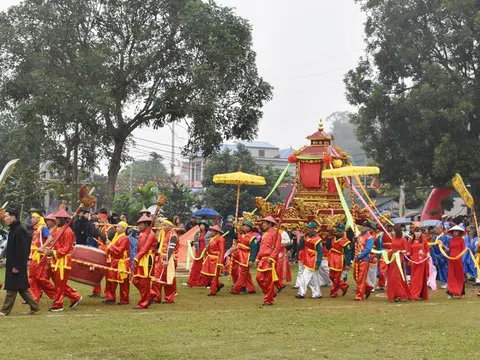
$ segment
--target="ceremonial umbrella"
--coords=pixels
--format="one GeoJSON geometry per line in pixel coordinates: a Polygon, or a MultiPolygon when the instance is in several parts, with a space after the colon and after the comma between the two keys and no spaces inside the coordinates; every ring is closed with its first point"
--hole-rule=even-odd
{"type": "Polygon", "coordinates": [[[421,227],[425,228],[430,227],[435,227],[442,222],[439,220],[423,220],[421,223],[421,227]]]}
{"type": "Polygon", "coordinates": [[[411,223],[412,221],[410,219],[397,217],[397,218],[392,219],[392,222],[395,224],[403,225],[407,225],[411,223]]]}
{"type": "Polygon", "coordinates": [[[241,185],[265,185],[266,183],[265,178],[261,176],[253,175],[243,172],[240,168],[237,172],[233,173],[221,174],[214,175],[213,180],[216,184],[222,183],[225,184],[233,184],[237,185],[236,215],[236,221],[238,218],[238,214],[240,195],[240,189],[241,185]]]}
{"type": "Polygon", "coordinates": [[[375,175],[380,173],[379,167],[369,166],[347,166],[343,167],[334,169],[326,169],[322,171],[322,178],[329,178],[349,176],[358,176],[371,175],[375,175]]]}
{"type": "Polygon", "coordinates": [[[192,217],[201,218],[205,218],[203,217],[210,218],[215,218],[220,215],[219,214],[219,213],[213,209],[205,208],[203,208],[199,210],[192,214],[192,217]]]}

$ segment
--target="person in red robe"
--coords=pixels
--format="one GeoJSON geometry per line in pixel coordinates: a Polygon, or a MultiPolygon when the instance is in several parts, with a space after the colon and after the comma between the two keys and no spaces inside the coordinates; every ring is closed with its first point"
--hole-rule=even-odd
{"type": "Polygon", "coordinates": [[[286,287],[285,282],[290,282],[292,279],[290,265],[288,258],[288,253],[286,247],[291,244],[291,240],[287,231],[281,228],[279,232],[281,239],[281,248],[277,258],[276,269],[278,280],[274,282],[274,284],[277,290],[277,294],[279,293],[286,287]]]}
{"type": "Polygon", "coordinates": [[[367,221],[362,224],[361,234],[357,236],[355,244],[355,259],[356,269],[354,269],[354,276],[357,282],[357,289],[354,301],[363,301],[365,297],[368,299],[372,291],[373,287],[368,284],[367,279],[370,266],[370,254],[374,244],[374,239],[370,232],[371,223],[367,221]]]}
{"type": "MultiPolygon", "coordinates": [[[[388,264],[387,265],[382,255],[378,260],[379,274],[378,281],[376,290],[384,290],[386,286],[387,282],[387,278],[388,264]]],[[[391,250],[393,230],[393,224],[387,223],[385,226],[387,232],[383,232],[381,238],[382,246],[383,250],[387,251],[391,250]]]]}
{"type": "Polygon", "coordinates": [[[152,219],[145,215],[144,215],[137,221],[140,231],[137,248],[137,253],[134,258],[133,279],[132,281],[134,285],[138,290],[140,294],[140,298],[138,304],[132,309],[147,309],[151,303],[151,279],[155,265],[155,254],[157,241],[153,230],[151,229],[152,219]]]}
{"type": "Polygon", "coordinates": [[[52,300],[55,296],[56,292],[55,287],[49,280],[46,268],[49,262],[42,260],[45,252],[45,244],[53,242],[53,239],[47,226],[43,218],[37,213],[31,213],[33,229],[29,267],[29,276],[28,278],[30,287],[30,291],[34,299],[38,304],[43,291],[52,300]]]}
{"type": "Polygon", "coordinates": [[[208,286],[208,280],[206,276],[201,274],[203,263],[204,257],[201,256],[206,246],[208,238],[210,238],[209,227],[207,220],[201,220],[199,223],[199,231],[197,231],[194,237],[192,244],[195,248],[195,257],[199,260],[194,260],[191,268],[188,282],[184,285],[191,287],[204,287],[208,286]]]}
{"type": "MultiPolygon", "coordinates": [[[[108,224],[108,212],[104,209],[100,209],[98,216],[98,223],[94,225],[97,232],[97,242],[99,250],[106,251],[107,244],[111,238],[112,240],[115,235],[115,230],[113,226],[108,224]]],[[[92,292],[88,297],[94,297],[98,298],[103,297],[102,293],[101,284],[96,285],[98,286],[93,287],[92,292]]]]}
{"type": "Polygon", "coordinates": [[[336,229],[336,236],[334,239],[330,238],[327,241],[326,247],[329,251],[328,259],[329,269],[329,277],[332,282],[332,285],[329,297],[334,298],[338,297],[338,290],[342,290],[342,296],[346,295],[349,286],[346,282],[342,280],[342,272],[349,269],[352,259],[352,254],[351,243],[345,234],[345,224],[339,224],[336,229]]]}
{"type": "Polygon", "coordinates": [[[215,225],[210,228],[210,232],[212,233],[212,237],[209,242],[206,255],[204,259],[201,273],[207,277],[210,284],[210,290],[208,296],[216,296],[217,292],[221,290],[224,286],[224,284],[220,283],[219,278],[220,272],[223,266],[223,261],[225,253],[225,240],[222,235],[222,229],[217,225],[215,225]]]}
{"type": "MultiPolygon", "coordinates": [[[[130,270],[130,241],[125,232],[129,226],[125,221],[120,221],[116,227],[116,234],[106,249],[107,257],[107,263],[110,268],[119,270],[128,271],[130,270]]],[[[130,282],[128,274],[118,272],[112,270],[107,272],[106,278],[105,293],[106,299],[102,303],[109,304],[115,304],[116,300],[116,289],[119,284],[120,288],[120,298],[119,305],[129,305],[129,300],[130,282]]]]}
{"type": "Polygon", "coordinates": [[[239,268],[238,278],[233,287],[231,293],[235,295],[240,294],[241,289],[245,287],[249,295],[250,294],[255,294],[256,290],[250,273],[250,267],[254,264],[257,253],[257,239],[253,232],[254,225],[249,219],[243,223],[243,229],[244,233],[243,235],[239,234],[238,239],[237,250],[235,253],[235,260],[239,268]]]}
{"type": "Polygon", "coordinates": [[[158,255],[158,262],[155,266],[155,282],[152,286],[151,294],[154,303],[174,304],[174,298],[177,292],[175,271],[177,266],[177,261],[176,257],[178,253],[180,244],[178,235],[174,229],[174,224],[167,219],[163,219],[162,224],[164,234],[159,245],[158,255]],[[162,292],[165,292],[165,298],[162,302],[162,292]]]}
{"type": "Polygon", "coordinates": [[[264,231],[261,242],[259,251],[256,258],[257,271],[256,278],[257,282],[264,294],[264,300],[262,306],[270,306],[274,304],[274,298],[276,295],[274,287],[274,283],[276,276],[275,267],[278,255],[281,249],[281,240],[280,236],[275,228],[276,222],[272,216],[268,216],[262,220],[262,226],[264,231]]]}
{"type": "Polygon", "coordinates": [[[429,252],[428,240],[422,233],[422,229],[417,226],[414,230],[413,237],[409,242],[407,255],[413,262],[410,262],[410,272],[411,276],[410,281],[410,300],[428,300],[428,288],[427,283],[429,275],[429,266],[428,262],[429,252]],[[414,262],[421,262],[419,264],[415,264],[414,262]]]}
{"type": "MultiPolygon", "coordinates": [[[[394,261],[389,264],[387,275],[387,296],[389,301],[399,302],[402,299],[410,299],[410,291],[406,279],[405,270],[398,268],[397,261],[394,261]]],[[[400,264],[404,265],[404,255],[408,250],[408,245],[406,239],[404,238],[401,226],[397,224],[394,228],[394,237],[392,240],[391,249],[387,251],[391,258],[395,252],[399,252],[400,260],[400,264]]]]}
{"type": "Polygon", "coordinates": [[[54,216],[56,217],[57,229],[56,235],[62,235],[54,240],[53,249],[45,251],[46,256],[52,257],[52,266],[53,270],[52,275],[56,290],[55,298],[52,307],[48,310],[54,312],[63,311],[63,304],[64,296],[68,297],[71,303],[69,308],[75,308],[83,298],[80,294],[68,285],[68,281],[71,270],[72,261],[71,257],[74,247],[75,236],[72,230],[67,224],[67,222],[70,216],[64,209],[60,209],[54,216]]]}
{"type": "Polygon", "coordinates": [[[451,228],[448,232],[451,237],[449,244],[450,247],[444,246],[445,250],[448,252],[450,257],[454,258],[459,257],[455,260],[449,258],[448,264],[447,287],[447,292],[448,298],[459,297],[463,297],[465,294],[465,281],[464,268],[462,256],[459,256],[464,250],[466,246],[463,237],[464,229],[458,225],[451,228]]]}

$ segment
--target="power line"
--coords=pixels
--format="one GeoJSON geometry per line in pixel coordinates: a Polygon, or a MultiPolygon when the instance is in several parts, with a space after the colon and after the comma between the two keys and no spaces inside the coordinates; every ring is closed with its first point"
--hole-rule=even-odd
{"type": "MultiPolygon", "coordinates": [[[[141,138],[133,136],[132,137],[136,140],[138,140],[155,144],[157,145],[166,146],[170,148],[172,147],[171,144],[167,144],[154,141],[141,138]]],[[[176,146],[174,147],[183,150],[184,148],[185,147],[176,146]]]]}

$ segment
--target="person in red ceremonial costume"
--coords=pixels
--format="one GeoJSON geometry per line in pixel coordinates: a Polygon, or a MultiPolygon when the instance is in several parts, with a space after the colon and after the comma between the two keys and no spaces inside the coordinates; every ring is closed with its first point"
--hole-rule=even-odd
{"type": "Polygon", "coordinates": [[[32,219],[33,231],[30,256],[29,271],[29,278],[30,291],[35,301],[38,303],[43,291],[52,300],[55,296],[56,292],[55,287],[49,280],[49,273],[47,270],[48,261],[42,260],[45,252],[45,244],[49,244],[53,242],[53,239],[48,228],[43,218],[37,213],[35,212],[31,214],[32,219]]]}
{"type": "MultiPolygon", "coordinates": [[[[379,273],[377,290],[385,290],[386,285],[388,266],[381,255],[378,262],[379,273]]],[[[388,223],[384,226],[387,232],[383,232],[380,237],[381,239],[383,249],[387,251],[391,249],[392,244],[393,224],[388,223]]]]}
{"type": "MultiPolygon", "coordinates": [[[[101,209],[98,214],[98,224],[95,224],[95,228],[97,229],[97,241],[99,250],[106,251],[107,245],[110,239],[112,239],[115,235],[115,231],[114,226],[108,224],[108,211],[105,209],[101,209]]],[[[101,283],[93,288],[92,294],[89,295],[89,297],[103,297],[102,292],[101,283]]]]}
{"type": "Polygon", "coordinates": [[[342,296],[346,295],[349,286],[346,282],[342,280],[342,274],[343,270],[348,270],[351,264],[352,258],[352,250],[350,241],[345,234],[345,224],[339,224],[336,229],[336,237],[328,242],[326,246],[329,251],[328,261],[329,265],[329,275],[332,285],[329,297],[334,298],[338,297],[338,290],[342,290],[342,296]]]}
{"type": "Polygon", "coordinates": [[[374,239],[370,233],[370,222],[367,221],[362,224],[361,234],[357,236],[355,247],[355,254],[357,290],[356,291],[355,301],[361,301],[369,297],[373,288],[367,283],[367,279],[370,266],[370,254],[374,244],[374,239]]]}
{"type": "Polygon", "coordinates": [[[410,284],[410,300],[420,300],[418,299],[428,300],[428,289],[427,282],[429,275],[429,266],[427,258],[430,256],[429,251],[428,240],[422,233],[422,229],[417,226],[414,230],[413,238],[409,241],[408,252],[407,254],[412,261],[417,262],[421,262],[420,264],[410,263],[410,271],[411,275],[410,284]]]}
{"type": "MultiPolygon", "coordinates": [[[[116,227],[116,233],[112,240],[106,247],[107,259],[108,267],[118,270],[129,271],[130,269],[130,241],[125,232],[129,226],[125,221],[120,221],[116,227]]],[[[129,304],[130,279],[128,274],[111,270],[107,272],[106,278],[105,293],[106,298],[102,303],[109,304],[115,304],[116,300],[116,290],[118,285],[120,285],[120,298],[119,305],[125,305],[129,304]]]]}
{"type": "Polygon", "coordinates": [[[152,284],[151,297],[155,303],[162,303],[162,290],[165,292],[165,299],[163,303],[169,304],[174,303],[174,298],[177,291],[175,273],[177,265],[177,261],[176,257],[178,254],[180,244],[178,235],[174,229],[174,224],[167,219],[163,219],[162,224],[164,234],[161,238],[158,251],[158,261],[155,266],[155,282],[152,284]]]}
{"type": "Polygon", "coordinates": [[[151,278],[153,274],[153,270],[155,265],[155,254],[157,241],[156,240],[155,234],[151,228],[152,219],[145,215],[144,215],[137,221],[140,231],[137,248],[137,253],[134,259],[133,278],[132,282],[138,290],[140,294],[140,298],[138,304],[132,309],[144,309],[148,308],[151,302],[151,278]]]}
{"type": "Polygon", "coordinates": [[[448,234],[452,237],[449,243],[449,247],[444,246],[445,250],[449,252],[449,256],[453,258],[459,257],[456,259],[448,259],[447,292],[448,298],[459,297],[464,297],[465,293],[465,281],[464,268],[462,256],[458,256],[465,250],[466,245],[463,237],[464,229],[457,225],[449,229],[448,234]]]}
{"type": "Polygon", "coordinates": [[[403,299],[410,299],[410,291],[406,279],[405,270],[403,269],[404,259],[404,255],[408,250],[407,240],[404,238],[401,226],[397,224],[394,228],[394,238],[392,239],[391,248],[388,252],[391,259],[394,254],[398,252],[400,257],[400,263],[403,268],[399,268],[397,261],[394,261],[389,264],[387,275],[387,294],[388,300],[397,302],[403,299]]]}
{"type": "Polygon", "coordinates": [[[250,271],[250,267],[254,264],[258,249],[257,248],[257,239],[253,232],[254,225],[249,219],[243,223],[243,229],[244,233],[243,235],[239,234],[238,239],[237,251],[235,253],[235,261],[239,268],[239,273],[237,281],[235,282],[231,293],[235,295],[239,294],[242,288],[246,287],[248,294],[255,294],[256,290],[251,277],[250,271]]]}
{"type": "Polygon", "coordinates": [[[323,250],[322,239],[315,231],[318,226],[316,222],[313,221],[307,224],[307,234],[300,239],[299,245],[299,249],[305,249],[303,261],[304,268],[300,282],[300,286],[296,298],[301,299],[305,298],[307,287],[310,287],[312,292],[312,298],[317,299],[321,299],[322,297],[319,280],[318,271],[321,265],[323,259],[322,254],[323,250]]]}
{"type": "Polygon", "coordinates": [[[207,220],[201,220],[199,223],[200,230],[196,232],[192,244],[195,248],[195,256],[198,260],[194,260],[192,267],[191,267],[189,279],[186,285],[190,287],[204,287],[208,286],[208,280],[206,276],[201,274],[203,263],[203,257],[201,257],[204,250],[211,235],[208,233],[209,227],[207,220]]]}
{"type": "Polygon", "coordinates": [[[56,290],[55,299],[53,305],[49,310],[54,312],[59,311],[63,311],[63,304],[64,296],[68,297],[71,303],[70,308],[75,308],[82,299],[82,296],[76,291],[68,285],[68,280],[71,270],[71,265],[72,261],[71,257],[74,247],[75,236],[72,230],[67,224],[67,222],[70,216],[64,209],[60,209],[55,215],[57,227],[57,230],[55,234],[56,238],[53,245],[53,249],[45,251],[45,254],[51,257],[52,267],[53,271],[52,275],[56,290]]]}
{"type": "Polygon", "coordinates": [[[276,279],[275,263],[276,264],[278,254],[281,249],[281,239],[277,229],[274,228],[276,221],[272,216],[268,216],[262,220],[262,226],[264,231],[261,242],[259,251],[256,258],[257,270],[256,280],[264,294],[263,306],[269,306],[273,305],[276,294],[274,288],[274,282],[276,279]]]}
{"type": "Polygon", "coordinates": [[[287,252],[286,247],[291,244],[291,240],[288,233],[285,229],[280,229],[279,233],[281,238],[281,248],[277,260],[276,265],[276,269],[278,280],[274,282],[274,284],[277,290],[277,294],[281,292],[286,286],[283,281],[289,282],[292,280],[291,271],[287,252]]]}
{"type": "Polygon", "coordinates": [[[208,296],[215,296],[217,292],[221,290],[224,286],[219,280],[220,271],[223,266],[223,262],[225,251],[225,240],[222,235],[222,229],[217,225],[213,225],[210,229],[212,236],[208,245],[206,255],[204,259],[201,274],[205,275],[210,283],[210,291],[208,296]]]}

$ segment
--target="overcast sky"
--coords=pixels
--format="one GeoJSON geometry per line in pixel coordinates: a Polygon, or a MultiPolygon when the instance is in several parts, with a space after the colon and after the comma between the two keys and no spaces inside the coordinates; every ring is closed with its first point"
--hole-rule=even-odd
{"type": "MultiPolygon", "coordinates": [[[[353,111],[345,99],[343,77],[348,70],[354,68],[364,48],[363,35],[364,16],[353,0],[218,0],[219,4],[231,7],[241,16],[248,19],[253,28],[254,49],[257,53],[257,62],[260,74],[267,81],[274,86],[274,99],[264,107],[264,116],[259,125],[258,140],[268,142],[282,148],[291,147],[298,148],[307,143],[306,137],[315,131],[320,120],[337,111],[353,111]]],[[[134,132],[134,136],[164,144],[171,144],[171,131],[167,128],[158,130],[140,129],[134,132]]],[[[140,157],[146,152],[155,151],[145,146],[158,149],[160,153],[170,159],[168,146],[138,141],[139,147],[130,150],[131,156],[140,157]]],[[[176,130],[176,145],[180,146],[186,144],[186,131],[177,125],[176,130]]],[[[20,3],[20,0],[0,0],[0,9],[5,9],[9,6],[20,3]]]]}

